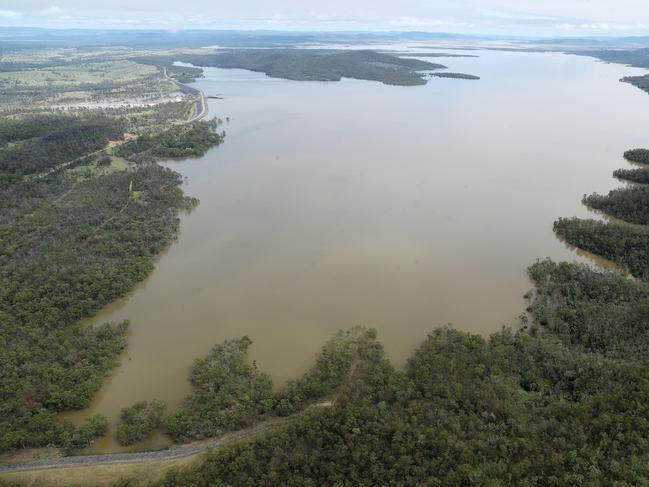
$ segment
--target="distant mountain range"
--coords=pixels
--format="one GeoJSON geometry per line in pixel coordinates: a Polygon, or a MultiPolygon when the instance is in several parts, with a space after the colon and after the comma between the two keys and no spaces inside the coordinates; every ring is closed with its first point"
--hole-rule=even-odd
{"type": "Polygon", "coordinates": [[[546,39],[499,36],[474,36],[446,33],[410,31],[406,32],[360,32],[352,31],[330,32],[305,32],[262,30],[246,31],[224,30],[188,30],[176,31],[154,30],[108,30],[86,29],[53,29],[26,27],[0,27],[0,48],[8,49],[54,47],[76,47],[110,45],[120,45],[139,48],[196,47],[215,45],[234,47],[277,47],[301,44],[330,44],[393,41],[436,41],[440,42],[459,41],[471,42],[484,41],[499,41],[520,42],[526,45],[561,48],[561,47],[603,49],[649,47],[649,36],[631,37],[545,38],[546,39]]]}

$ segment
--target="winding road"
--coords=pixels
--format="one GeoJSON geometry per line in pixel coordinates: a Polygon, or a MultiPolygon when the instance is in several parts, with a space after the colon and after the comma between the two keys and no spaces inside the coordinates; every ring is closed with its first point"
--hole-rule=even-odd
{"type": "Polygon", "coordinates": [[[200,454],[210,448],[217,448],[230,445],[249,437],[264,433],[286,424],[291,421],[292,417],[280,419],[275,419],[262,422],[249,428],[226,434],[221,437],[199,444],[194,444],[186,446],[180,446],[157,451],[150,451],[93,455],[84,455],[38,460],[25,463],[0,465],[0,474],[12,472],[42,470],[58,468],[93,466],[116,464],[135,463],[150,461],[158,461],[173,460],[200,454]]]}
{"type": "Polygon", "coordinates": [[[196,97],[196,116],[182,123],[189,124],[200,120],[208,114],[208,107],[205,96],[203,92],[180,82],[169,76],[167,72],[167,68],[164,66],[162,67],[164,78],[175,84],[181,92],[192,95],[196,97]]]}
{"type": "Polygon", "coordinates": [[[228,446],[250,437],[262,434],[289,424],[307,411],[317,408],[329,408],[337,406],[344,387],[352,381],[357,374],[360,358],[359,351],[355,351],[346,379],[331,398],[309,405],[300,411],[282,418],[271,418],[244,429],[227,433],[217,438],[173,447],[156,451],[150,451],[88,455],[81,455],[39,460],[22,463],[0,465],[0,475],[4,473],[45,470],[50,469],[136,463],[151,461],[163,461],[179,459],[203,453],[209,448],[213,449],[228,446]]]}
{"type": "MultiPolygon", "coordinates": [[[[179,123],[182,125],[190,124],[200,120],[207,116],[209,110],[206,98],[203,92],[187,85],[181,83],[169,76],[168,76],[166,67],[162,67],[164,78],[175,84],[181,92],[194,96],[196,105],[196,115],[190,119],[179,123]]],[[[113,147],[111,145],[106,147],[84,155],[51,168],[45,172],[32,176],[33,178],[37,179],[42,178],[52,173],[66,168],[76,162],[82,159],[95,156],[105,152],[113,147]]]]}

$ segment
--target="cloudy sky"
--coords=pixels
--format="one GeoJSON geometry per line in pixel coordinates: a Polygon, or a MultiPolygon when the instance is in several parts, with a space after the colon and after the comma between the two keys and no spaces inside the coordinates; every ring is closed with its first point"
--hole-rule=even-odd
{"type": "Polygon", "coordinates": [[[649,0],[316,0],[113,0],[109,2],[97,2],[93,0],[58,0],[54,3],[38,0],[1,0],[0,5],[0,25],[9,26],[114,28],[160,28],[174,30],[192,28],[235,29],[328,30],[412,30],[483,34],[530,35],[624,35],[649,34],[649,0]]]}

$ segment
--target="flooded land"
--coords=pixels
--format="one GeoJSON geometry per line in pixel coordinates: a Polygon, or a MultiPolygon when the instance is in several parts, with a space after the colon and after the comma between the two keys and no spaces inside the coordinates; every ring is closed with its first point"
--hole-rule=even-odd
{"type": "MultiPolygon", "coordinates": [[[[120,409],[138,400],[163,399],[173,408],[189,392],[188,370],[195,358],[205,355],[217,341],[247,335],[254,341],[251,357],[279,385],[303,372],[326,339],[341,328],[362,325],[376,328],[392,362],[402,364],[431,329],[449,323],[461,330],[487,335],[506,325],[515,325],[525,306],[523,296],[531,286],[524,269],[538,258],[594,262],[558,241],[551,229],[559,216],[594,216],[580,202],[583,193],[605,192],[620,184],[611,177],[627,148],[645,145],[649,115],[647,94],[618,79],[644,71],[564,54],[453,50],[453,54],[472,54],[480,57],[440,58],[450,71],[480,76],[480,81],[434,78],[423,86],[398,87],[367,81],[305,82],[276,79],[248,71],[205,68],[206,77],[193,84],[208,95],[223,95],[223,100],[209,100],[209,116],[228,117],[226,143],[199,159],[166,163],[186,178],[185,193],[202,201],[198,208],[182,217],[180,238],[160,257],[153,274],[126,297],[100,311],[91,323],[130,319],[129,346],[113,376],[108,379],[90,409],[68,415],[78,419],[99,411],[115,421],[120,409]]],[[[110,440],[101,440],[93,451],[118,449],[110,440]]],[[[164,441],[158,436],[148,446],[164,441]]]]}

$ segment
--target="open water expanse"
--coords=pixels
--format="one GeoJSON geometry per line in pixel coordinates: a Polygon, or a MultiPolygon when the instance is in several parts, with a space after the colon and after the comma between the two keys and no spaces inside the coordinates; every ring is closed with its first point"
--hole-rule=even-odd
{"type": "MultiPolygon", "coordinates": [[[[526,304],[522,296],[531,288],[525,268],[539,258],[593,262],[556,240],[551,224],[559,216],[594,216],[579,203],[583,193],[605,192],[621,184],[611,177],[612,170],[626,165],[621,155],[625,149],[649,144],[649,96],[618,78],[645,71],[569,55],[475,50],[466,52],[479,58],[430,58],[454,71],[480,75],[481,81],[433,79],[424,87],[399,87],[348,79],[338,82],[294,82],[240,70],[205,69],[206,77],[193,84],[207,95],[222,95],[224,100],[209,100],[210,115],[225,119],[226,142],[201,158],[165,164],[187,177],[186,193],[201,200],[199,208],[181,218],[181,235],[161,257],[150,277],[126,297],[102,310],[91,322],[131,320],[128,351],[90,409],[69,415],[77,420],[99,411],[115,421],[121,408],[139,400],[164,399],[172,408],[190,391],[188,372],[194,358],[204,356],[217,341],[247,335],[253,340],[251,357],[279,385],[302,374],[312,363],[321,345],[338,329],[361,325],[376,328],[392,362],[400,367],[432,328],[449,323],[462,330],[488,335],[506,325],[515,325],[526,304]]],[[[101,440],[93,451],[118,449],[112,440],[101,440]]],[[[157,437],[145,446],[161,445],[165,438],[157,437]]],[[[418,52],[440,52],[411,45],[418,52]]]]}

